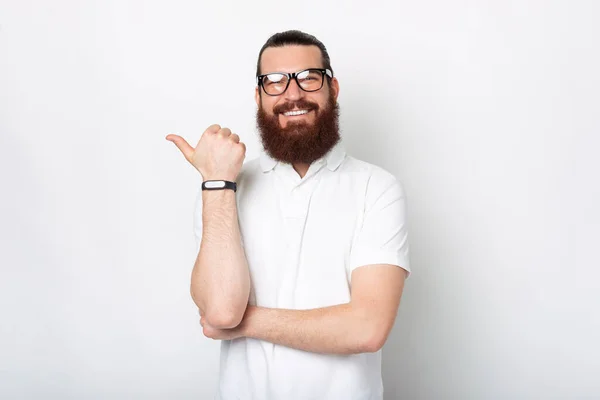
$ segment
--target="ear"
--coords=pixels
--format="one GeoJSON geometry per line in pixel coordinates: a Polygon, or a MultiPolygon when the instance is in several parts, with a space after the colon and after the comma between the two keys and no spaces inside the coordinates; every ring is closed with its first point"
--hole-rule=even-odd
{"type": "Polygon", "coordinates": [[[334,93],[334,98],[336,101],[337,103],[337,99],[339,94],[340,87],[339,86],[339,82],[336,77],[332,77],[331,80],[330,84],[332,89],[334,93]]]}
{"type": "Polygon", "coordinates": [[[255,101],[258,107],[260,107],[260,94],[259,90],[260,90],[259,86],[256,86],[255,91],[255,101]]]}

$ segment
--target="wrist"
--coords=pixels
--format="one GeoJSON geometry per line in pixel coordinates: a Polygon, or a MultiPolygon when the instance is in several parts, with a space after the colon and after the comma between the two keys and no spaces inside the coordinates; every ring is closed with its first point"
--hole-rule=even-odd
{"type": "Polygon", "coordinates": [[[237,191],[237,184],[234,182],[222,180],[207,180],[202,183],[201,187],[203,191],[208,190],[224,190],[229,189],[235,191],[233,192],[237,191]]]}
{"type": "Polygon", "coordinates": [[[248,337],[253,338],[253,331],[252,329],[258,307],[254,306],[248,305],[241,323],[239,327],[240,327],[240,332],[244,337],[248,337]]]}
{"type": "Polygon", "coordinates": [[[209,174],[205,175],[201,174],[202,180],[202,181],[217,180],[224,180],[228,181],[235,182],[237,178],[238,177],[233,175],[227,174],[209,174]]]}
{"type": "Polygon", "coordinates": [[[207,200],[209,201],[222,199],[229,198],[235,198],[235,193],[233,190],[229,189],[224,189],[220,190],[202,190],[202,198],[205,202],[207,200]]]}

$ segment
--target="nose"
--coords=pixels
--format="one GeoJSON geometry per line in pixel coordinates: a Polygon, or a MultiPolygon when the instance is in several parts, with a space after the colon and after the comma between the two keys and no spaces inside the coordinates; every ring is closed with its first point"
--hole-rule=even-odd
{"type": "Polygon", "coordinates": [[[297,100],[303,97],[304,92],[297,84],[295,79],[292,79],[290,82],[288,87],[285,93],[285,96],[286,100],[297,100]]]}

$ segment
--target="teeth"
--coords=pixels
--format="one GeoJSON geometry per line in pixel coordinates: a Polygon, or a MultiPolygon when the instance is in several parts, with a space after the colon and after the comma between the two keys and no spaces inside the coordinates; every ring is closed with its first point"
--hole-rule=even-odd
{"type": "Polygon", "coordinates": [[[293,116],[305,114],[309,111],[305,110],[299,110],[297,111],[291,111],[284,113],[284,115],[289,116],[293,116]]]}

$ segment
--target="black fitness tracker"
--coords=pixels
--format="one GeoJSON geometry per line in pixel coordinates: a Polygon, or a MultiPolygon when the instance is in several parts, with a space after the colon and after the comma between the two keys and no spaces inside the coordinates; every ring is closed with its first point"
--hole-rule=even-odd
{"type": "Polygon", "coordinates": [[[235,193],[237,189],[237,187],[236,182],[234,182],[223,180],[208,180],[203,182],[202,183],[202,190],[215,190],[232,189],[235,193]]]}

